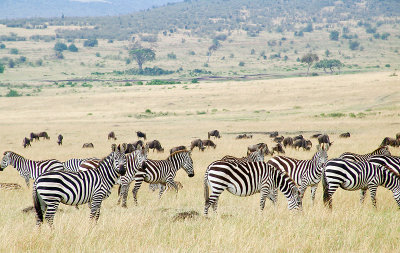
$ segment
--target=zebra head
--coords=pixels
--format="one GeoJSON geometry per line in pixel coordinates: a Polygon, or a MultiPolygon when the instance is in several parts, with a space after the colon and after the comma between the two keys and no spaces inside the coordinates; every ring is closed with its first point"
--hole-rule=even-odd
{"type": "Polygon", "coordinates": [[[135,158],[137,162],[138,168],[139,169],[141,169],[144,163],[147,159],[147,154],[145,149],[140,146],[139,145],[138,149],[133,152],[135,158]]]}
{"type": "Polygon", "coordinates": [[[126,157],[124,148],[119,145],[117,147],[113,145],[112,147],[113,157],[113,167],[117,172],[119,174],[122,176],[124,176],[126,172],[126,157]]]}
{"type": "Polygon", "coordinates": [[[322,149],[320,145],[317,145],[317,151],[314,156],[312,160],[316,161],[318,167],[324,167],[324,166],[328,160],[328,156],[327,152],[329,148],[329,147],[325,149],[323,147],[322,149]]]}
{"type": "Polygon", "coordinates": [[[187,173],[189,177],[193,177],[194,175],[193,161],[191,157],[191,152],[189,151],[183,151],[185,152],[181,152],[182,165],[181,165],[182,167],[187,173]]]}
{"type": "Polygon", "coordinates": [[[302,209],[302,198],[299,189],[295,186],[291,189],[290,196],[288,202],[288,209],[291,210],[297,210],[301,211],[302,209]]]}
{"type": "Polygon", "coordinates": [[[11,152],[7,151],[3,153],[5,154],[4,155],[0,165],[0,171],[3,171],[7,166],[11,164],[11,157],[10,159],[11,152]]]}

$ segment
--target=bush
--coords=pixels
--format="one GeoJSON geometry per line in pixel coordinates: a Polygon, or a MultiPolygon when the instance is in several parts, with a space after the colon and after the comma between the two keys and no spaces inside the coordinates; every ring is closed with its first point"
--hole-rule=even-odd
{"type": "Polygon", "coordinates": [[[242,61],[240,61],[238,65],[242,67],[246,64],[242,61]]]}
{"type": "Polygon", "coordinates": [[[132,86],[132,83],[127,82],[126,81],[125,86],[132,86]]]}
{"type": "Polygon", "coordinates": [[[196,78],[195,78],[191,80],[191,83],[199,83],[198,79],[196,78]]]}
{"type": "Polygon", "coordinates": [[[57,59],[64,59],[64,54],[63,56],[62,52],[56,51],[55,55],[57,59]]]}
{"type": "Polygon", "coordinates": [[[2,49],[6,48],[6,45],[2,43],[0,45],[0,49],[2,49]]]}
{"type": "Polygon", "coordinates": [[[98,40],[96,39],[88,39],[85,41],[84,42],[83,46],[86,47],[94,47],[98,45],[98,40]]]}
{"type": "Polygon", "coordinates": [[[101,56],[99,52],[96,52],[95,56],[96,54],[96,57],[100,57],[101,56]]]}
{"type": "Polygon", "coordinates": [[[357,50],[359,48],[360,44],[358,41],[349,41],[349,48],[352,50],[357,50]]]}
{"type": "Polygon", "coordinates": [[[170,53],[167,55],[168,59],[172,59],[173,60],[177,59],[176,54],[175,55],[172,51],[172,53],[170,53]]]}
{"type": "Polygon", "coordinates": [[[189,55],[194,55],[197,54],[193,51],[189,51],[189,55]]]}
{"type": "Polygon", "coordinates": [[[57,52],[61,52],[68,49],[67,45],[61,42],[57,42],[54,47],[54,50],[57,52]]]}
{"type": "Polygon", "coordinates": [[[165,70],[161,68],[157,67],[149,68],[147,67],[142,70],[136,69],[129,69],[122,72],[121,73],[117,71],[113,71],[113,73],[119,74],[136,75],[158,76],[163,75],[167,75],[175,73],[175,71],[169,70],[165,70]]]}
{"type": "Polygon", "coordinates": [[[16,97],[23,96],[15,90],[11,89],[9,89],[9,91],[6,95],[6,97],[16,97]]]}
{"type": "Polygon", "coordinates": [[[367,33],[372,34],[376,33],[376,28],[368,27],[367,26],[366,31],[367,33]]]}
{"type": "Polygon", "coordinates": [[[38,66],[42,66],[43,64],[43,60],[41,59],[37,59],[39,60],[36,60],[35,64],[38,66]]]}
{"type": "Polygon", "coordinates": [[[68,48],[69,51],[72,52],[78,52],[78,48],[74,45],[76,44],[70,44],[68,48]]]}
{"type": "Polygon", "coordinates": [[[255,49],[251,49],[251,50],[250,54],[253,55],[255,54],[255,49]]]}
{"type": "Polygon", "coordinates": [[[18,49],[14,48],[10,49],[10,54],[15,54],[15,55],[19,53],[18,49]]]}
{"type": "Polygon", "coordinates": [[[9,59],[8,63],[8,67],[10,68],[14,68],[16,64],[15,63],[13,59],[9,59]]]}
{"type": "Polygon", "coordinates": [[[330,34],[329,38],[331,39],[329,40],[338,41],[339,37],[339,32],[337,31],[331,31],[330,34]]]}
{"type": "Polygon", "coordinates": [[[386,32],[382,34],[381,37],[382,40],[387,40],[387,39],[390,35],[391,34],[386,32]]]}
{"type": "MultiPolygon", "coordinates": [[[[386,64],[385,67],[389,67],[388,68],[392,66],[390,64],[386,64]]],[[[0,73],[1,73],[1,72],[0,71],[0,73]]]]}
{"type": "Polygon", "coordinates": [[[4,65],[1,63],[0,64],[0,73],[3,73],[5,69],[4,65]]]}
{"type": "Polygon", "coordinates": [[[179,81],[169,80],[171,81],[165,80],[154,79],[152,80],[147,82],[146,85],[158,85],[173,84],[181,84],[181,82],[179,81]]]}
{"type": "Polygon", "coordinates": [[[20,56],[19,60],[17,60],[21,63],[25,63],[27,59],[25,56],[20,56]]]}

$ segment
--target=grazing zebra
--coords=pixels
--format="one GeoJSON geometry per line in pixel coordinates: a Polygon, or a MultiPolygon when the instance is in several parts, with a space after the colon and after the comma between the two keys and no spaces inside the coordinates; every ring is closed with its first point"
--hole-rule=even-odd
{"type": "MultiPolygon", "coordinates": [[[[160,183],[169,187],[174,187],[177,193],[178,191],[178,187],[174,180],[177,172],[181,167],[185,170],[189,177],[193,177],[194,175],[193,162],[191,156],[191,152],[186,150],[180,150],[182,151],[177,151],[172,154],[165,160],[146,160],[143,165],[141,169],[137,172],[134,178],[135,182],[134,188],[132,191],[134,199],[135,204],[137,205],[137,193],[143,181],[150,183],[160,183]]],[[[160,199],[166,187],[160,189],[159,197],[160,199]]]]}
{"type": "Polygon", "coordinates": [[[268,162],[268,164],[288,174],[294,181],[299,187],[300,197],[303,198],[305,192],[308,186],[311,186],[311,199],[314,204],[315,194],[319,182],[320,182],[323,171],[324,166],[328,159],[327,150],[324,149],[317,145],[317,151],[314,155],[311,160],[299,160],[292,158],[281,156],[272,157],[268,162]]]}
{"type": "Polygon", "coordinates": [[[7,166],[11,165],[16,168],[20,175],[25,178],[26,184],[29,188],[29,178],[35,179],[43,173],[48,171],[55,170],[63,170],[63,166],[61,162],[57,160],[53,159],[46,160],[40,161],[35,161],[26,159],[20,155],[15,153],[11,151],[6,151],[0,165],[0,171],[3,171],[7,166]]]}
{"type": "Polygon", "coordinates": [[[323,196],[324,204],[331,209],[332,207],[332,196],[339,186],[348,191],[361,190],[360,202],[363,203],[366,191],[369,189],[373,206],[376,207],[376,192],[378,186],[383,186],[393,192],[395,199],[400,208],[400,178],[398,173],[389,167],[385,167],[380,165],[376,165],[369,162],[356,162],[339,159],[333,159],[327,162],[324,172],[323,181],[323,187],[324,191],[323,196]]]}
{"type": "Polygon", "coordinates": [[[127,199],[129,188],[131,183],[134,179],[135,175],[139,169],[141,169],[143,164],[146,160],[147,159],[147,155],[144,149],[139,148],[139,149],[134,151],[126,156],[126,174],[120,178],[120,185],[118,189],[118,194],[119,196],[117,204],[118,206],[121,202],[121,198],[122,200],[122,207],[127,207],[127,199]]]}
{"type": "Polygon", "coordinates": [[[97,221],[99,217],[102,201],[110,195],[112,186],[116,183],[118,178],[126,173],[126,159],[123,148],[118,147],[118,149],[114,150],[100,162],[98,169],[94,170],[85,171],[78,173],[53,171],[45,173],[36,179],[33,186],[33,201],[37,216],[37,225],[40,226],[43,222],[43,216],[45,213],[45,218],[51,227],[52,227],[54,217],[60,202],[69,205],[78,205],[86,203],[90,203],[90,210],[91,208],[90,218],[97,221]]]}
{"type": "Polygon", "coordinates": [[[385,155],[390,156],[391,154],[387,146],[383,147],[380,147],[372,152],[362,155],[357,154],[353,153],[347,152],[344,153],[339,156],[339,159],[343,159],[345,160],[357,162],[364,161],[368,161],[372,156],[377,155],[385,155]]]}
{"type": "Polygon", "coordinates": [[[263,162],[264,160],[265,148],[260,147],[255,151],[248,154],[248,156],[240,158],[235,157],[233,156],[227,155],[222,158],[221,161],[233,162],[237,163],[256,162],[263,162]]]}
{"type": "Polygon", "coordinates": [[[301,209],[302,204],[298,189],[295,184],[286,173],[281,172],[265,162],[234,163],[225,161],[217,161],[210,164],[206,171],[204,179],[204,187],[205,205],[204,214],[207,215],[209,207],[213,206],[214,211],[216,211],[219,196],[225,189],[232,194],[239,196],[249,196],[259,192],[261,193],[260,206],[261,210],[264,209],[266,197],[270,198],[275,204],[275,199],[273,199],[273,193],[277,188],[280,189],[288,200],[288,206],[289,210],[294,209],[301,209]],[[211,195],[208,194],[211,189],[211,195]]]}
{"type": "Polygon", "coordinates": [[[62,163],[65,171],[72,172],[79,172],[84,170],[88,170],[87,165],[85,167],[81,167],[81,165],[89,164],[93,164],[94,161],[95,165],[98,165],[100,161],[100,159],[96,158],[85,158],[81,159],[77,158],[72,158],[62,163]]]}

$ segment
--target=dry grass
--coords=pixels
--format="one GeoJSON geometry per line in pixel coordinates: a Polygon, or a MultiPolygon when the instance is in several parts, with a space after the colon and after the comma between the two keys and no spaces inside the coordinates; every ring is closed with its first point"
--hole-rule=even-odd
{"type": "MultiPolygon", "coordinates": [[[[16,191],[0,191],[0,224],[0,252],[44,251],[61,252],[125,251],[166,252],[175,251],[192,252],[237,252],[294,251],[319,252],[323,251],[352,252],[379,251],[392,253],[400,249],[398,241],[400,215],[391,193],[382,187],[378,191],[378,208],[374,211],[369,198],[363,206],[358,203],[359,193],[339,190],[334,196],[332,213],[323,207],[321,185],[317,191],[316,204],[311,206],[309,190],[305,196],[302,213],[288,212],[286,200],[281,195],[275,208],[269,201],[263,213],[259,212],[259,194],[243,199],[224,192],[220,199],[218,213],[203,217],[203,173],[209,163],[227,154],[244,156],[248,145],[263,141],[272,146],[271,140],[264,134],[254,134],[253,139],[235,140],[236,132],[252,132],[279,131],[284,135],[294,135],[303,131],[306,138],[316,132],[327,132],[335,143],[329,152],[330,159],[346,151],[362,153],[369,152],[376,148],[385,136],[394,136],[399,130],[400,96],[398,90],[399,76],[389,77],[389,72],[367,74],[244,82],[207,83],[169,89],[165,86],[151,87],[95,87],[89,91],[73,93],[69,87],[62,95],[57,88],[45,89],[36,97],[1,98],[0,105],[2,116],[0,138],[0,151],[11,150],[35,160],[54,158],[64,160],[73,157],[105,156],[109,152],[111,141],[107,141],[107,133],[114,130],[119,142],[133,141],[137,139],[134,131],[141,130],[147,133],[148,139],[159,139],[166,151],[173,146],[188,145],[193,138],[206,138],[207,130],[220,129],[223,138],[216,140],[217,148],[200,152],[196,150],[192,154],[196,176],[189,179],[182,170],[176,177],[184,186],[177,195],[169,190],[161,200],[143,184],[138,195],[139,206],[134,207],[131,193],[128,198],[128,210],[117,206],[116,188],[103,205],[99,222],[95,226],[89,222],[89,211],[86,205],[77,210],[73,207],[62,205],[56,215],[54,232],[44,225],[40,231],[36,231],[34,213],[22,209],[32,206],[31,189],[27,189],[23,180],[11,166],[0,174],[0,182],[19,183],[23,189],[16,191]],[[22,139],[31,132],[47,131],[52,139],[32,143],[32,147],[23,150],[22,139]],[[146,109],[156,112],[169,112],[166,116],[136,119],[135,115],[144,113],[146,109]],[[321,117],[316,114],[343,113],[364,113],[365,117],[321,117]],[[64,145],[60,147],[56,145],[56,136],[60,133],[64,135],[64,145]],[[95,149],[81,149],[83,142],[94,142],[95,149]],[[353,136],[349,139],[339,139],[338,135],[348,130],[353,136]]],[[[287,156],[309,160],[313,152],[295,151],[288,149],[287,156]]],[[[167,153],[150,152],[150,159],[166,158],[167,153]]],[[[399,149],[392,149],[394,154],[399,155],[399,149]]]]}

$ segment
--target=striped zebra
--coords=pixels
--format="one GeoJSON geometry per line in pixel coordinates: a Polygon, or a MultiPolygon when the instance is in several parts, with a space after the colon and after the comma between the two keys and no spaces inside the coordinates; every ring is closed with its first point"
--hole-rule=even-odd
{"type": "Polygon", "coordinates": [[[22,156],[11,151],[6,151],[1,162],[0,167],[0,171],[3,171],[7,166],[11,165],[19,171],[20,176],[24,178],[26,183],[27,187],[29,187],[29,178],[35,179],[43,173],[48,171],[55,170],[63,170],[63,166],[61,162],[57,160],[53,159],[46,160],[40,161],[36,161],[27,159],[22,156]]]}
{"type": "Polygon", "coordinates": [[[332,196],[338,187],[351,191],[357,190],[361,190],[360,202],[363,203],[366,191],[369,189],[373,206],[376,207],[376,192],[378,186],[382,186],[392,191],[395,199],[400,208],[400,178],[398,173],[390,168],[373,164],[369,162],[354,162],[341,159],[333,159],[328,161],[325,168],[322,182],[324,191],[323,196],[324,204],[331,209],[332,207],[332,196]]]}
{"type": "Polygon", "coordinates": [[[311,160],[299,160],[292,158],[281,156],[272,157],[267,163],[287,174],[294,180],[294,182],[299,186],[300,196],[302,199],[308,186],[311,186],[311,195],[312,203],[314,203],[316,190],[321,179],[323,171],[324,165],[328,159],[327,150],[324,149],[317,145],[317,151],[314,155],[311,160]]]}
{"type": "Polygon", "coordinates": [[[217,161],[210,164],[206,171],[204,179],[204,189],[205,205],[204,214],[207,215],[209,207],[213,206],[214,211],[216,211],[219,196],[225,189],[232,194],[243,197],[252,195],[259,192],[261,193],[260,206],[261,210],[263,210],[265,205],[265,201],[268,196],[272,201],[272,196],[275,189],[280,189],[288,200],[288,206],[289,210],[296,209],[301,209],[302,205],[298,189],[292,179],[286,174],[265,162],[234,163],[225,161],[217,161]]]}
{"type": "Polygon", "coordinates": [[[363,161],[368,161],[372,156],[377,155],[386,155],[390,156],[391,154],[387,146],[383,146],[385,147],[380,147],[373,151],[373,152],[362,155],[353,153],[347,152],[344,153],[339,156],[339,159],[344,159],[350,161],[358,162],[363,161]]]}
{"type": "MultiPolygon", "coordinates": [[[[143,165],[141,169],[137,172],[134,178],[135,182],[134,187],[132,191],[134,199],[135,204],[137,205],[137,193],[143,181],[150,183],[160,183],[169,187],[174,187],[177,193],[178,191],[178,187],[174,180],[177,172],[181,167],[185,170],[189,177],[193,177],[194,175],[193,162],[191,156],[191,152],[186,150],[181,150],[173,153],[165,160],[146,160],[143,165]]],[[[166,187],[161,187],[159,194],[160,199],[166,187]]]]}
{"type": "Polygon", "coordinates": [[[86,162],[92,161],[97,162],[97,166],[99,164],[100,160],[101,159],[95,158],[82,158],[84,159],[76,158],[72,158],[62,163],[65,171],[72,172],[79,172],[83,170],[81,166],[82,164],[86,164],[86,162]]]}
{"type": "Polygon", "coordinates": [[[376,156],[372,156],[369,160],[370,163],[383,166],[388,167],[400,174],[400,157],[383,155],[374,155],[376,156]]]}
{"type": "Polygon", "coordinates": [[[112,186],[116,183],[118,178],[126,173],[126,157],[123,149],[117,148],[101,161],[98,168],[94,170],[83,171],[79,173],[69,172],[53,171],[43,174],[35,180],[33,187],[33,200],[37,218],[37,225],[40,226],[43,222],[43,216],[45,213],[45,218],[52,228],[54,216],[60,203],[71,205],[77,205],[89,203],[91,211],[90,218],[97,221],[99,217],[102,201],[110,195],[112,186]]]}
{"type": "Polygon", "coordinates": [[[122,199],[122,207],[127,207],[127,198],[129,190],[130,185],[134,178],[137,171],[142,168],[143,163],[147,160],[147,155],[145,149],[143,149],[139,148],[131,153],[126,155],[126,174],[120,178],[120,185],[118,191],[119,198],[117,204],[118,206],[121,202],[122,199]]]}
{"type": "Polygon", "coordinates": [[[246,162],[263,162],[264,160],[265,148],[258,148],[257,150],[248,154],[248,156],[240,158],[235,157],[233,156],[227,155],[222,158],[221,161],[233,162],[237,163],[246,162]]]}

